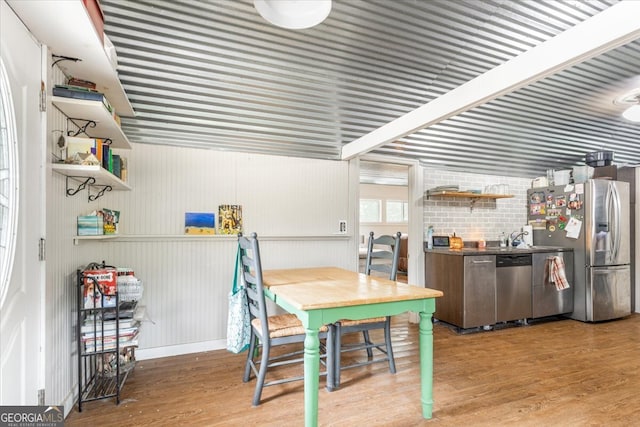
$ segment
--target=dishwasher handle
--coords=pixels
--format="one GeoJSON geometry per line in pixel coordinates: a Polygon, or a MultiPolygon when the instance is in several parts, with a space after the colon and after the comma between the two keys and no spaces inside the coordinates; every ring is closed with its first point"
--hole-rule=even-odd
{"type": "Polygon", "coordinates": [[[532,254],[505,254],[503,255],[498,255],[496,258],[496,268],[509,267],[528,266],[532,265],[532,254]]]}

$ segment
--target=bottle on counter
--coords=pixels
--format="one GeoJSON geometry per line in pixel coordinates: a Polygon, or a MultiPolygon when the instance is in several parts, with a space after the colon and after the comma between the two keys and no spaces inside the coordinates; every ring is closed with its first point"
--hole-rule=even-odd
{"type": "Polygon", "coordinates": [[[427,232],[426,238],[427,242],[427,248],[429,249],[433,249],[433,235],[434,231],[433,226],[429,226],[427,232]]]}
{"type": "Polygon", "coordinates": [[[506,247],[508,244],[508,240],[505,233],[503,232],[502,231],[498,238],[499,240],[499,246],[502,247],[506,247]]]}

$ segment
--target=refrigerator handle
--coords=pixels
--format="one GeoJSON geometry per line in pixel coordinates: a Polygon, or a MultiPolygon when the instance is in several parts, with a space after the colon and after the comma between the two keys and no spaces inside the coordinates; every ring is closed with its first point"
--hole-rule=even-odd
{"type": "Polygon", "coordinates": [[[621,232],[620,223],[621,207],[620,196],[614,183],[610,183],[610,187],[612,194],[613,212],[614,214],[612,220],[613,232],[612,253],[611,251],[612,260],[617,260],[619,253],[620,245],[621,237],[622,239],[621,232]]]}
{"type": "Polygon", "coordinates": [[[615,226],[613,216],[613,203],[612,199],[614,195],[611,183],[608,183],[606,188],[605,201],[605,205],[604,203],[606,217],[605,219],[607,226],[607,233],[604,247],[605,251],[605,263],[608,264],[610,263],[613,256],[613,249],[615,237],[615,226]]]}

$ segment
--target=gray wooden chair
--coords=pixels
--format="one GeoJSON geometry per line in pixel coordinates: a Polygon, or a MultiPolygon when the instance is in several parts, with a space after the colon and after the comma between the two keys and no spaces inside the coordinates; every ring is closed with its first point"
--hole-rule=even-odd
{"type": "MultiPolygon", "coordinates": [[[[396,372],[391,339],[390,323],[391,316],[358,320],[344,319],[334,324],[335,344],[335,356],[334,360],[335,366],[333,383],[336,389],[340,383],[340,373],[342,369],[357,367],[379,362],[388,362],[390,373],[396,372]],[[354,351],[367,350],[367,361],[362,361],[341,367],[341,353],[354,351]],[[342,343],[342,335],[352,332],[362,332],[364,342],[346,345],[342,343]],[[384,342],[372,342],[368,331],[382,329],[384,333],[384,342]],[[385,357],[374,358],[373,349],[380,351],[385,357]]],[[[366,275],[371,275],[372,271],[388,274],[389,279],[395,281],[397,275],[400,250],[400,232],[393,236],[385,235],[374,238],[374,233],[370,231],[365,269],[366,275]]]]}
{"type": "MultiPolygon", "coordinates": [[[[263,387],[285,383],[304,379],[304,375],[276,379],[266,382],[267,372],[271,368],[303,362],[304,348],[272,356],[272,350],[274,346],[296,343],[303,343],[305,339],[305,330],[300,320],[293,314],[268,315],[264,290],[259,245],[256,233],[252,233],[248,238],[239,233],[238,239],[244,283],[247,295],[251,321],[251,335],[243,379],[247,383],[251,378],[252,371],[257,380],[252,405],[259,406],[263,387]]],[[[321,346],[321,360],[327,369],[319,375],[327,375],[331,373],[333,364],[331,360],[334,352],[331,338],[326,346],[321,346]]],[[[319,338],[326,340],[329,328],[325,326],[320,330],[319,338]]]]}

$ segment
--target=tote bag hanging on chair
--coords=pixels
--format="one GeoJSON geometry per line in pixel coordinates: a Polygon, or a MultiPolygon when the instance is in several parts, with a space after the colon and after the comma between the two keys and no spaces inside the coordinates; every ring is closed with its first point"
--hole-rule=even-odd
{"type": "Polygon", "coordinates": [[[250,317],[246,292],[243,284],[242,271],[240,267],[240,263],[241,251],[238,246],[232,291],[229,294],[229,303],[227,331],[227,350],[237,354],[249,348],[251,332],[250,317]]]}

